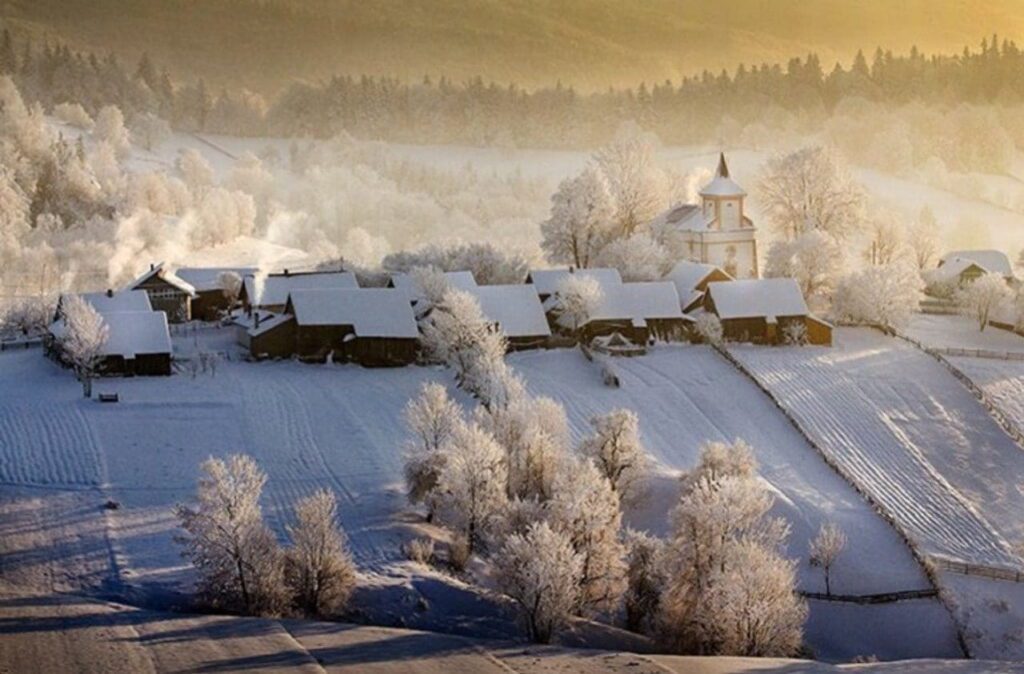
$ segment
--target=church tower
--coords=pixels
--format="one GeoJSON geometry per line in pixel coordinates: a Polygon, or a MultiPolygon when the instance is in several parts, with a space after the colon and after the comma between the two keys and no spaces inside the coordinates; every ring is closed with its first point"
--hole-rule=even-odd
{"type": "Polygon", "coordinates": [[[744,221],[743,209],[746,192],[731,178],[724,153],[721,153],[715,178],[701,190],[702,207],[705,218],[714,219],[717,231],[734,231],[743,229],[744,221]]]}

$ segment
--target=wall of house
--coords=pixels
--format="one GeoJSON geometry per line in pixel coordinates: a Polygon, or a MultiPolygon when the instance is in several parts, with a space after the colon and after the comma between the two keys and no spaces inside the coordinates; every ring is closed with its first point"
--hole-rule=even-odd
{"type": "Polygon", "coordinates": [[[223,312],[228,309],[228,301],[221,290],[216,290],[212,291],[199,291],[196,298],[191,301],[191,314],[193,319],[203,321],[215,321],[219,319],[223,312]]]}
{"type": "Polygon", "coordinates": [[[271,330],[262,333],[256,336],[250,336],[243,328],[239,328],[245,335],[245,340],[252,356],[258,358],[289,358],[296,352],[295,335],[295,325],[294,321],[288,321],[271,330]]]}
{"type": "Polygon", "coordinates": [[[807,317],[806,324],[808,339],[809,343],[815,345],[828,346],[832,346],[833,342],[833,328],[829,324],[811,317],[807,317]]]}
{"type": "Polygon", "coordinates": [[[178,323],[190,321],[192,317],[190,296],[174,286],[157,277],[153,277],[140,284],[135,288],[145,290],[149,296],[152,308],[157,311],[164,311],[169,323],[178,323]]]}

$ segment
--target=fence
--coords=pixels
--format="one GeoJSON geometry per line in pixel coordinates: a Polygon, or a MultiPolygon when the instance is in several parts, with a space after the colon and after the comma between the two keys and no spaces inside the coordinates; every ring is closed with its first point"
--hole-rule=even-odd
{"type": "Polygon", "coordinates": [[[865,605],[891,603],[908,600],[932,598],[938,598],[938,592],[935,588],[931,589],[860,595],[829,594],[813,592],[799,592],[802,597],[809,599],[842,603],[849,603],[865,605]]]}
{"type": "Polygon", "coordinates": [[[25,349],[41,347],[42,345],[42,339],[37,337],[36,338],[32,338],[13,340],[0,341],[0,352],[18,349],[25,349]]]}
{"type": "MultiPolygon", "coordinates": [[[[956,356],[1015,361],[1024,361],[1024,352],[1007,352],[979,349],[967,349],[951,347],[929,347],[919,343],[914,343],[920,348],[933,351],[948,356],[956,356]]],[[[908,341],[912,341],[908,337],[908,341]]]]}
{"type": "Polygon", "coordinates": [[[936,568],[942,570],[967,576],[975,576],[1019,583],[1024,581],[1024,574],[1020,570],[974,564],[940,558],[929,558],[930,563],[936,568]]]}

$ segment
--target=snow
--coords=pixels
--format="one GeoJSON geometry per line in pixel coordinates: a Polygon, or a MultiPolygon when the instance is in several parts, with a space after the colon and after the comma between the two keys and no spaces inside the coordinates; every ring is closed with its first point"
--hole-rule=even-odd
{"type": "Polygon", "coordinates": [[[671,225],[673,229],[684,231],[707,231],[716,220],[713,214],[705,216],[699,205],[693,204],[680,204],[660,214],[651,221],[648,226],[653,231],[664,231],[667,226],[671,225]]]}
{"type": "Polygon", "coordinates": [[[979,350],[1000,353],[1024,354],[1024,337],[1007,330],[989,326],[983,331],[979,330],[977,321],[967,316],[952,315],[915,314],[907,328],[903,331],[906,336],[921,343],[930,348],[979,350]]]}
{"type": "Polygon", "coordinates": [[[685,318],[680,307],[680,299],[672,282],[662,281],[660,282],[642,282],[607,285],[602,287],[602,299],[597,308],[590,316],[590,320],[607,320],[628,319],[637,324],[652,319],[676,319],[685,318]]]}
{"type": "Polygon", "coordinates": [[[176,275],[181,279],[192,286],[197,291],[216,291],[221,289],[219,278],[222,273],[231,272],[241,277],[254,274],[259,270],[253,267],[186,267],[177,269],[176,275]]]}
{"type": "Polygon", "coordinates": [[[282,306],[286,304],[289,294],[296,290],[303,289],[353,289],[359,287],[355,275],[350,272],[321,272],[311,273],[271,274],[263,280],[262,291],[256,300],[255,276],[246,276],[243,280],[247,296],[254,305],[266,307],[282,306]]]}
{"type": "Polygon", "coordinates": [[[1024,429],[1024,361],[1007,361],[996,359],[964,357],[947,357],[949,361],[983,391],[1002,413],[1019,429],[1024,429]]]}
{"type": "MultiPolygon", "coordinates": [[[[466,291],[470,291],[476,288],[477,284],[471,271],[452,271],[443,273],[446,279],[452,288],[466,291]]],[[[411,275],[403,272],[396,272],[391,274],[391,282],[394,288],[408,289],[419,293],[420,289],[416,285],[415,281],[411,275]]]]}
{"type": "MultiPolygon", "coordinates": [[[[84,293],[79,296],[92,306],[98,313],[103,314],[114,312],[138,312],[153,311],[148,294],[143,290],[120,290],[109,294],[105,292],[84,293]]],[[[60,302],[64,301],[63,295],[60,302]]]]}
{"type": "MultiPolygon", "coordinates": [[[[113,311],[102,314],[104,324],[108,327],[108,338],[101,351],[102,356],[120,356],[127,360],[133,359],[138,355],[170,354],[172,350],[166,315],[163,311],[113,311]]],[[[50,333],[59,340],[66,329],[62,318],[50,326],[50,333]]]]}
{"type": "Polygon", "coordinates": [[[177,276],[174,272],[169,269],[168,270],[162,262],[151,266],[150,268],[126,286],[129,289],[135,289],[140,285],[154,277],[157,277],[169,284],[177,288],[186,294],[195,297],[196,290],[193,286],[177,276]]]}
{"type": "Polygon", "coordinates": [[[527,284],[513,285],[476,286],[467,289],[479,302],[482,312],[487,320],[498,324],[504,333],[510,338],[523,337],[550,336],[550,328],[536,291],[527,284]]]}
{"type": "Polygon", "coordinates": [[[986,271],[999,273],[1005,277],[1013,277],[1013,270],[1009,258],[1004,252],[997,250],[961,250],[950,252],[943,256],[940,265],[940,269],[948,264],[966,261],[976,263],[986,271]]]}
{"type": "Polygon", "coordinates": [[[689,297],[710,274],[719,268],[715,265],[704,263],[699,263],[687,260],[683,260],[675,264],[670,272],[666,275],[665,280],[670,281],[675,285],[680,297],[689,297]]]}
{"type": "Polygon", "coordinates": [[[418,338],[419,334],[414,314],[405,291],[391,288],[369,288],[333,289],[296,289],[290,293],[289,302],[298,326],[329,326],[352,325],[356,335],[361,337],[418,338]]]}
{"type": "Polygon", "coordinates": [[[594,278],[603,288],[621,284],[622,280],[617,269],[609,268],[596,268],[580,269],[558,268],[556,269],[534,269],[529,272],[527,282],[533,285],[538,295],[551,295],[556,292],[560,284],[568,275],[573,274],[594,278]]]}
{"type": "Polygon", "coordinates": [[[720,175],[714,178],[711,182],[701,189],[700,195],[707,197],[741,197],[746,196],[746,192],[732,179],[728,175],[724,176],[720,175]]]}
{"type": "Polygon", "coordinates": [[[959,279],[962,274],[973,267],[978,270],[976,273],[985,274],[988,270],[971,259],[959,257],[954,257],[944,260],[941,266],[934,270],[928,272],[927,277],[930,282],[943,282],[955,279],[959,279]]]}
{"type": "Polygon", "coordinates": [[[736,319],[758,317],[767,317],[806,316],[809,311],[799,286],[794,279],[784,278],[772,278],[770,279],[751,279],[709,283],[707,291],[713,301],[717,315],[722,319],[736,319]]]}

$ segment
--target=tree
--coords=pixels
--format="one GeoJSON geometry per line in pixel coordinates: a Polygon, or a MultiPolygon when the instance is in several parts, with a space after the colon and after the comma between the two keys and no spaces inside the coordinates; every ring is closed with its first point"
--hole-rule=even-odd
{"type": "Polygon", "coordinates": [[[231,271],[223,271],[218,274],[217,279],[217,284],[226,300],[229,312],[233,309],[238,301],[243,284],[242,278],[237,272],[231,271]]]}
{"type": "Polygon", "coordinates": [[[542,241],[541,245],[549,262],[570,264],[577,268],[586,268],[611,237],[616,210],[607,179],[602,171],[591,163],[578,176],[563,180],[552,198],[551,214],[548,220],[541,224],[542,241]]]}
{"type": "Polygon", "coordinates": [[[63,332],[59,338],[60,347],[62,355],[74,368],[83,386],[83,396],[91,397],[92,383],[104,358],[104,351],[109,335],[109,328],[102,317],[91,304],[79,296],[67,296],[61,304],[61,311],[63,319],[63,332]]]}
{"type": "Polygon", "coordinates": [[[1002,275],[995,272],[989,272],[963,286],[955,295],[955,301],[964,315],[975,318],[979,325],[979,330],[983,331],[988,324],[991,313],[1004,303],[1010,301],[1013,295],[1002,275]]]}
{"type": "Polygon", "coordinates": [[[337,502],[333,491],[320,490],[299,501],[295,508],[295,525],[287,527],[292,546],[286,553],[285,579],[297,605],[307,616],[322,618],[334,616],[344,609],[356,583],[355,566],[347,549],[344,534],[337,526],[337,502]]]}
{"type": "Polygon", "coordinates": [[[809,551],[809,561],[812,566],[819,567],[823,570],[826,589],[826,596],[831,596],[831,568],[847,544],[847,538],[841,529],[833,523],[829,522],[822,525],[816,537],[811,541],[809,551]]]}
{"type": "Polygon", "coordinates": [[[805,298],[812,304],[823,304],[831,294],[836,281],[842,273],[845,265],[843,246],[825,231],[813,230],[801,234],[791,240],[780,240],[773,243],[769,250],[766,263],[765,276],[771,278],[792,278],[797,281],[805,298]]]}
{"type": "Polygon", "coordinates": [[[712,345],[721,345],[724,340],[724,332],[722,324],[719,318],[715,314],[708,312],[703,312],[697,318],[695,324],[695,330],[704,343],[712,345]]]}
{"type": "Polygon", "coordinates": [[[566,535],[580,559],[579,584],[580,611],[584,614],[593,614],[613,608],[626,588],[625,547],[620,539],[621,521],[620,499],[610,483],[590,461],[564,461],[556,474],[551,500],[547,503],[550,526],[566,535]]]}
{"type": "Polygon", "coordinates": [[[627,237],[615,239],[603,248],[596,259],[596,265],[618,269],[624,282],[640,282],[660,280],[668,270],[670,263],[669,255],[666,249],[646,232],[637,232],[627,237]]]}
{"type": "Polygon", "coordinates": [[[286,603],[283,556],[272,533],[263,521],[259,499],[267,478],[253,459],[247,455],[235,454],[225,461],[211,457],[200,465],[202,474],[198,482],[196,507],[178,504],[175,514],[187,535],[176,538],[184,547],[184,553],[199,573],[198,587],[203,597],[213,606],[252,615],[275,614],[280,612],[286,603]]]}
{"type": "Polygon", "coordinates": [[[404,412],[404,419],[412,437],[407,443],[404,462],[404,470],[408,498],[411,503],[425,503],[428,509],[427,522],[432,521],[435,513],[436,490],[438,485],[439,474],[444,465],[444,455],[441,450],[451,438],[457,426],[463,423],[461,408],[449,398],[446,387],[437,383],[426,383],[421,387],[419,396],[409,401],[404,412]]]}
{"type": "Polygon", "coordinates": [[[183,179],[196,201],[213,186],[214,178],[213,169],[203,156],[195,149],[187,149],[181,153],[177,163],[183,179]]]}
{"type": "Polygon", "coordinates": [[[165,120],[152,113],[143,113],[135,116],[132,121],[132,132],[134,137],[138,139],[147,151],[152,151],[168,140],[171,134],[170,126],[165,120]]]}
{"type": "Polygon", "coordinates": [[[465,537],[471,552],[477,548],[506,503],[507,468],[505,462],[505,453],[492,436],[475,424],[459,424],[440,450],[444,456],[444,463],[438,475],[438,509],[440,518],[465,537]]]}
{"type": "Polygon", "coordinates": [[[918,308],[924,284],[915,266],[905,261],[892,265],[866,268],[849,274],[841,279],[833,295],[833,313],[841,320],[857,323],[878,326],[886,330],[894,330],[904,327],[918,308]]]}
{"type": "Polygon", "coordinates": [[[511,534],[495,558],[496,575],[502,590],[518,603],[529,638],[537,643],[548,643],[555,632],[567,623],[578,602],[579,580],[582,562],[567,537],[552,529],[545,521],[529,525],[525,534],[511,534]]]}
{"type": "Polygon", "coordinates": [[[123,114],[117,106],[107,105],[101,109],[97,115],[93,129],[92,134],[97,142],[106,142],[113,148],[118,158],[123,159],[127,157],[131,150],[131,144],[129,132],[125,126],[123,114]]]}
{"type": "Polygon", "coordinates": [[[657,215],[658,211],[665,207],[665,175],[655,164],[655,145],[653,139],[633,127],[621,131],[613,142],[597,151],[593,157],[595,162],[607,179],[615,205],[615,236],[629,237],[640,225],[647,223],[657,215]]]}
{"type": "Polygon", "coordinates": [[[612,487],[624,502],[631,503],[636,501],[642,496],[643,484],[649,464],[647,453],[640,439],[639,421],[635,411],[620,408],[603,415],[593,417],[590,422],[594,430],[593,434],[583,439],[580,445],[580,453],[592,460],[603,476],[608,479],[612,487]]]}
{"type": "Polygon", "coordinates": [[[822,147],[807,147],[787,155],[776,156],[769,161],[758,185],[759,198],[767,219],[784,238],[792,240],[813,229],[820,229],[837,239],[844,239],[851,235],[855,227],[861,222],[865,200],[863,188],[853,180],[846,168],[832,152],[822,147]]]}
{"type": "Polygon", "coordinates": [[[86,110],[78,103],[62,103],[55,106],[53,110],[54,116],[61,121],[84,131],[89,131],[93,129],[94,123],[86,110]]]}
{"type": "Polygon", "coordinates": [[[919,271],[933,268],[937,263],[941,248],[938,224],[933,212],[927,204],[922,209],[916,221],[908,233],[908,243],[913,253],[919,271]]]}
{"type": "Polygon", "coordinates": [[[24,299],[11,303],[0,309],[0,335],[13,335],[30,336],[44,334],[54,317],[55,303],[51,298],[43,296],[24,299]]]}
{"type": "Polygon", "coordinates": [[[560,281],[555,291],[555,295],[557,299],[557,311],[560,321],[567,322],[573,333],[577,335],[579,331],[599,309],[604,298],[604,294],[599,282],[590,275],[570,274],[560,281]]]}
{"type": "Polygon", "coordinates": [[[910,249],[904,225],[897,218],[894,214],[882,211],[875,214],[867,220],[867,228],[870,239],[865,255],[866,260],[869,264],[878,266],[894,264],[911,255],[916,259],[917,253],[910,249]]]}
{"type": "Polygon", "coordinates": [[[662,560],[664,546],[660,539],[639,531],[627,530],[625,540],[628,551],[626,561],[627,568],[626,575],[627,584],[624,596],[624,606],[627,629],[636,632],[647,632],[653,628],[659,609],[661,589],[665,583],[662,560]]]}

